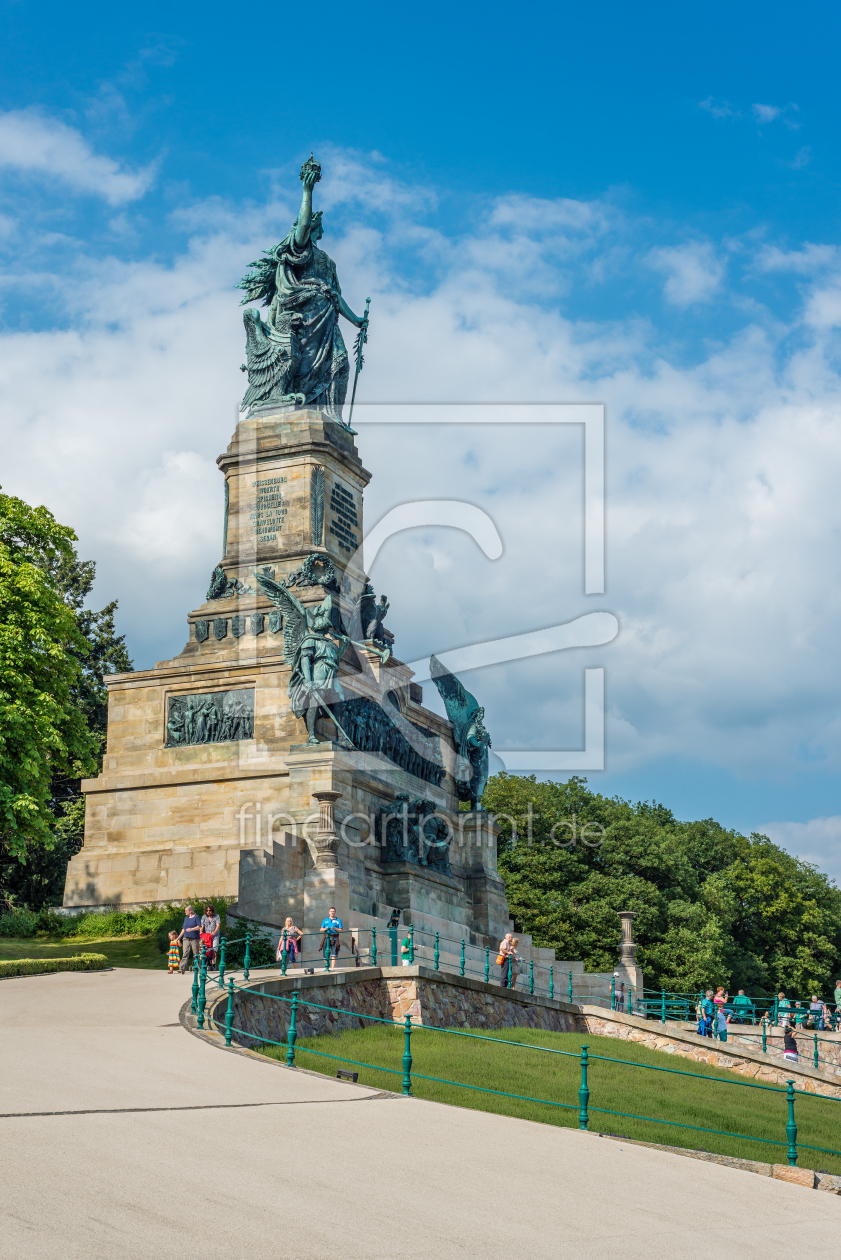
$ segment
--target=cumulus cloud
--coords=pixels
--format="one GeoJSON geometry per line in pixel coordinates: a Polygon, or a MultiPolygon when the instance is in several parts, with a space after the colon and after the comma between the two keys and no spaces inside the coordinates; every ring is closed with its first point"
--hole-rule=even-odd
{"type": "MultiPolygon", "coordinates": [[[[511,199],[473,206],[469,227],[445,236],[428,215],[434,203],[425,190],[390,193],[387,210],[371,220],[376,188],[390,172],[354,156],[332,191],[324,246],[337,262],[345,297],[357,309],[372,294],[372,323],[360,396],[387,416],[390,402],[464,402],[466,423],[442,427],[435,407],[417,408],[415,425],[375,423],[362,409],[358,446],[374,476],[364,504],[369,523],[405,500],[463,498],[490,513],[504,542],[503,556],[489,561],[466,535],[435,527],[390,538],[377,557],[372,579],[391,598],[390,624],[403,660],[551,625],[595,610],[616,613],[622,629],[614,643],[476,671],[467,683],[485,701],[495,749],[581,747],[583,667],[598,664],[608,670],[608,768],[622,773],[671,755],[754,776],[841,769],[841,670],[838,666],[841,431],[838,427],[841,293],[832,256],[820,243],[789,251],[748,241],[730,264],[753,301],[736,322],[718,247],[709,241],[650,250],[650,231],[588,204],[511,199]],[[582,594],[581,430],[533,424],[527,405],[512,426],[476,403],[596,400],[608,404],[608,590],[603,598],[582,594]],[[573,299],[604,253],[623,256],[621,284],[665,272],[669,300],[713,318],[717,340],[698,338],[689,364],[667,321],[616,306],[610,319],[578,316],[573,299]],[[762,306],[765,276],[791,270],[801,287],[784,310],[762,306]],[[626,250],[634,233],[649,233],[648,248],[626,250]],[[730,322],[715,324],[719,301],[730,322]]],[[[75,259],[71,281],[56,285],[55,327],[0,334],[0,388],[4,420],[4,490],[46,505],[80,532],[82,554],[99,562],[98,593],[120,599],[121,626],[142,666],[181,650],[187,613],[201,602],[221,545],[222,481],[214,460],[232,436],[242,390],[242,322],[234,286],[248,262],[287,231],[294,206],[279,198],[262,206],[213,203],[182,214],[183,244],[170,262],[75,259]]]]}
{"type": "Polygon", "coordinates": [[[646,260],[649,266],[667,275],[664,290],[665,298],[674,305],[687,306],[699,302],[709,302],[720,287],[724,273],[724,264],[716,255],[710,242],[692,242],[685,245],[655,249],[649,252],[646,260]]]}
{"type": "Polygon", "coordinates": [[[841,816],[835,816],[814,818],[806,822],[772,822],[759,825],[756,830],[768,837],[787,851],[820,868],[841,884],[841,816]]]}
{"type": "Polygon", "coordinates": [[[0,112],[0,166],[31,178],[61,183],[78,193],[99,196],[115,207],[141,198],[151,185],[154,177],[154,168],[150,166],[140,170],[131,170],[113,159],[96,153],[78,130],[60,121],[31,110],[0,112]]]}
{"type": "Polygon", "coordinates": [[[734,117],[740,117],[740,111],[731,106],[729,102],[723,99],[710,97],[698,103],[699,107],[717,118],[734,117]]]}
{"type": "Polygon", "coordinates": [[[778,118],[781,113],[780,107],[758,103],[752,105],[752,111],[759,122],[764,123],[768,123],[778,118]]]}

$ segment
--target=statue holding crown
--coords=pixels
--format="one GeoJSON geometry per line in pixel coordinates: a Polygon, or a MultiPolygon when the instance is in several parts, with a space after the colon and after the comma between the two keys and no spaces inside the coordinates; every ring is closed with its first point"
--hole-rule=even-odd
{"type": "Polygon", "coordinates": [[[247,345],[248,388],[241,408],[289,402],[321,408],[341,423],[349,376],[348,355],[339,325],[340,314],[361,331],[357,341],[364,340],[368,318],[355,315],[342,296],[334,261],[317,245],[323,234],[321,211],[312,211],[313,188],[321,177],[321,166],[311,156],[299,172],[304,189],[299,213],[287,237],[253,263],[239,286],[247,292],[242,305],[260,300],[268,310],[265,320],[254,308],[244,311],[247,345]]]}

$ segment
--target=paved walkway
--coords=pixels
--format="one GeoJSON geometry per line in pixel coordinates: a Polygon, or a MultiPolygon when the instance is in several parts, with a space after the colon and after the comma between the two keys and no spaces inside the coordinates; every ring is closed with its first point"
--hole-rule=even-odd
{"type": "Polygon", "coordinates": [[[760,1260],[780,1248],[796,1260],[834,1251],[841,1227],[841,1199],[757,1176],[563,1129],[410,1099],[395,1098],[217,1049],[188,1033],[177,1021],[190,982],[158,971],[114,971],[0,980],[0,1257],[4,1260],[115,1260],[260,1256],[262,1260],[458,1260],[628,1257],[649,1260],[729,1251],[760,1260]]]}

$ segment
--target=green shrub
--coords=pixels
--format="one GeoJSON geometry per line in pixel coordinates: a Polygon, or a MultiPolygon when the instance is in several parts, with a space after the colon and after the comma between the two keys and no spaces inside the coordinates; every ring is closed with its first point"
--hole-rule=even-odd
{"type": "Polygon", "coordinates": [[[105,955],[96,953],[84,953],[73,957],[50,959],[34,959],[0,960],[0,977],[20,976],[67,971],[85,971],[101,969],[109,966],[109,960],[105,955]]]}
{"type": "Polygon", "coordinates": [[[0,936],[18,939],[28,938],[34,936],[37,930],[39,916],[34,912],[24,909],[14,909],[0,916],[0,936]]]}
{"type": "Polygon", "coordinates": [[[226,969],[240,969],[244,964],[246,932],[250,931],[251,937],[249,956],[249,965],[254,968],[274,964],[276,960],[276,947],[273,943],[273,939],[266,931],[264,925],[239,917],[234,923],[228,935],[232,938],[233,944],[226,944],[226,969]]]}
{"type": "MultiPolygon", "coordinates": [[[[115,910],[108,913],[86,913],[73,917],[59,914],[52,908],[37,913],[24,909],[15,909],[0,917],[0,937],[11,937],[17,939],[45,936],[81,940],[103,939],[115,937],[140,936],[155,934],[159,949],[164,953],[168,949],[168,930],[180,931],[184,916],[184,906],[171,903],[162,907],[149,907],[134,911],[115,910]]],[[[212,897],[195,900],[195,905],[203,910],[207,904],[213,905],[224,927],[227,907],[231,902],[232,898],[212,897]]]]}

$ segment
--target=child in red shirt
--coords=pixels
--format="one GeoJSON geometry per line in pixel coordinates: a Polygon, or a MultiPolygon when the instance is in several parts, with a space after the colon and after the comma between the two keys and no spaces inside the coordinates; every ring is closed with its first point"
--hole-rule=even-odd
{"type": "Polygon", "coordinates": [[[215,965],[215,952],[213,948],[213,938],[212,933],[200,932],[200,954],[203,950],[208,970],[215,965]]]}

